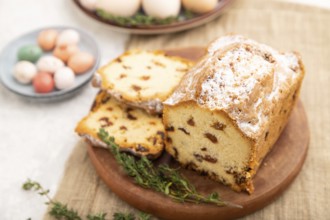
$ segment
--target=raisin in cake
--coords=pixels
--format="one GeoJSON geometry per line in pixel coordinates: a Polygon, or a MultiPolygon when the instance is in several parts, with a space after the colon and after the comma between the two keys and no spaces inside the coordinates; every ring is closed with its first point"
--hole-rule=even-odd
{"type": "Polygon", "coordinates": [[[101,128],[105,129],[109,134],[115,138],[115,141],[122,151],[126,151],[138,156],[144,155],[151,159],[158,157],[162,153],[164,146],[164,128],[161,117],[153,116],[140,109],[130,107],[125,104],[119,102],[104,91],[98,94],[91,111],[88,115],[79,122],[76,128],[76,132],[81,136],[86,138],[95,146],[106,147],[106,144],[99,139],[97,134],[101,128]]]}
{"type": "Polygon", "coordinates": [[[267,46],[245,38],[241,36],[226,36],[217,40],[210,45],[206,54],[195,67],[186,74],[178,87],[164,104],[163,120],[166,132],[166,150],[182,164],[186,165],[198,171],[205,172],[212,178],[225,184],[237,191],[253,192],[252,178],[255,174],[262,160],[278,138],[286,123],[297,98],[304,74],[304,68],[299,56],[295,53],[280,53],[267,46]]]}
{"type": "Polygon", "coordinates": [[[144,109],[150,113],[162,113],[163,106],[162,102],[167,99],[176,87],[184,75],[192,64],[192,62],[178,57],[166,55],[163,51],[145,51],[133,50],[125,53],[105,66],[98,70],[95,80],[102,90],[106,90],[110,94],[118,100],[127,104],[144,109]]]}

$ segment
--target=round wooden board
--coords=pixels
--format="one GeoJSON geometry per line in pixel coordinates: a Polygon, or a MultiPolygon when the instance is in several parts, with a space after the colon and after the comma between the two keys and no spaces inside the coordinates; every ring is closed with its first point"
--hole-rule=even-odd
{"type": "MultiPolygon", "coordinates": [[[[127,176],[116,162],[110,152],[106,149],[89,146],[88,152],[92,162],[98,174],[115,194],[132,206],[144,212],[149,213],[160,218],[177,220],[188,219],[205,219],[212,220],[231,219],[238,218],[256,211],[264,207],[270,203],[282,193],[290,185],[301,169],[306,157],[309,141],[309,130],[306,115],[301,101],[298,101],[283,132],[271,151],[264,160],[257,174],[254,179],[255,192],[251,195],[234,192],[230,188],[199,175],[194,171],[182,169],[181,171],[195,186],[199,192],[207,194],[214,192],[218,192],[224,200],[244,206],[243,208],[223,207],[218,207],[214,205],[182,203],[175,202],[159,193],[145,189],[136,185],[131,178],[127,176]]],[[[173,55],[177,55],[194,60],[198,58],[204,54],[204,49],[198,48],[188,48],[177,50],[168,50],[167,53],[173,55]]],[[[154,163],[165,162],[171,165],[177,165],[175,161],[165,154],[154,163]]]]}

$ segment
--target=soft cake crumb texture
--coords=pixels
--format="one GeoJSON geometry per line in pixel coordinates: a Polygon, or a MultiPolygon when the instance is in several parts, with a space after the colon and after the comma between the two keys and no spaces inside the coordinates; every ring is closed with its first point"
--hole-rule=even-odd
{"type": "Polygon", "coordinates": [[[164,129],[162,119],[158,116],[153,116],[140,109],[130,107],[112,98],[105,92],[101,92],[96,99],[94,108],[92,110],[84,119],[80,121],[75,131],[82,136],[86,137],[99,146],[105,146],[99,139],[97,134],[101,128],[107,131],[109,135],[114,137],[116,144],[120,145],[122,151],[129,151],[137,155],[148,155],[157,157],[162,152],[164,144],[163,138],[164,134],[164,129]]]}
{"type": "Polygon", "coordinates": [[[187,71],[190,64],[191,63],[185,60],[173,57],[169,57],[160,52],[136,51],[129,51],[122,56],[115,60],[98,71],[102,78],[102,89],[121,94],[123,100],[137,102],[148,101],[156,98],[163,101],[171,94],[182,78],[187,71]]]}
{"type": "Polygon", "coordinates": [[[196,104],[190,103],[186,103],[168,111],[167,116],[170,120],[166,122],[167,126],[173,126],[175,132],[167,132],[168,136],[172,141],[167,150],[173,155],[178,157],[181,163],[196,166],[195,168],[200,171],[205,171],[218,178],[221,177],[223,182],[231,185],[235,185],[235,178],[226,172],[242,172],[248,166],[251,152],[250,142],[244,138],[228,117],[223,114],[218,114],[203,108],[199,108],[196,104]],[[222,124],[224,128],[220,130],[214,127],[215,124],[222,124]],[[188,123],[189,120],[194,120],[194,126],[188,123]],[[209,134],[212,138],[210,139],[204,134],[209,134]],[[182,127],[186,131],[182,132],[182,127]]]}

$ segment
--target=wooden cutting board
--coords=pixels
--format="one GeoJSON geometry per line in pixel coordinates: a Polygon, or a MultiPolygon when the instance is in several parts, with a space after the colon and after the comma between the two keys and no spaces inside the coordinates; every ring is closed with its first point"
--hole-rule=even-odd
{"type": "MultiPolygon", "coordinates": [[[[306,115],[302,104],[299,100],[292,113],[288,123],[281,136],[274,146],[272,150],[265,159],[254,179],[255,191],[252,195],[234,192],[229,188],[211,180],[192,171],[183,169],[181,171],[195,186],[198,191],[202,193],[208,194],[212,192],[218,192],[224,200],[244,206],[243,208],[223,207],[218,207],[214,205],[201,204],[179,203],[175,202],[159,193],[142,188],[134,184],[133,179],[126,175],[107,149],[97,148],[90,146],[88,148],[88,153],[93,164],[97,172],[109,188],[122,199],[135,208],[163,219],[171,219],[175,220],[188,219],[206,219],[210,220],[215,219],[220,220],[237,218],[249,214],[266,206],[279,196],[290,185],[301,169],[306,157],[309,141],[309,130],[306,115]]],[[[178,55],[192,60],[196,60],[204,54],[204,49],[200,48],[184,48],[186,49],[170,50],[165,51],[170,55],[178,55]]],[[[165,161],[171,165],[177,165],[173,159],[165,159],[169,156],[165,153],[159,160],[165,161]]]]}

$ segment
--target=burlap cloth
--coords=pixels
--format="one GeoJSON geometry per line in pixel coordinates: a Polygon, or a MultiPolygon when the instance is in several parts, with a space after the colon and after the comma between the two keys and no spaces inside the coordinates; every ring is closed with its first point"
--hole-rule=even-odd
{"type": "MultiPolygon", "coordinates": [[[[312,7],[273,1],[237,0],[221,17],[216,20],[196,29],[176,34],[149,37],[143,36],[133,36],[128,44],[128,48],[147,48],[151,49],[166,48],[174,48],[188,46],[205,45],[212,40],[227,33],[239,33],[270,45],[280,50],[286,51],[295,50],[301,53],[307,72],[304,82],[301,97],[308,116],[311,134],[310,147],[306,161],[301,172],[291,186],[274,203],[259,211],[244,218],[247,219],[265,219],[269,220],[276,219],[330,219],[330,210],[329,206],[330,198],[330,104],[329,100],[330,94],[330,11],[312,7]]],[[[56,194],[55,199],[63,202],[76,209],[83,215],[92,212],[104,211],[108,213],[108,218],[111,219],[112,213],[119,211],[135,211],[107,188],[97,175],[89,159],[83,142],[79,142],[75,148],[68,162],[63,179],[56,194]]],[[[46,216],[45,219],[52,219],[46,216]]]]}

